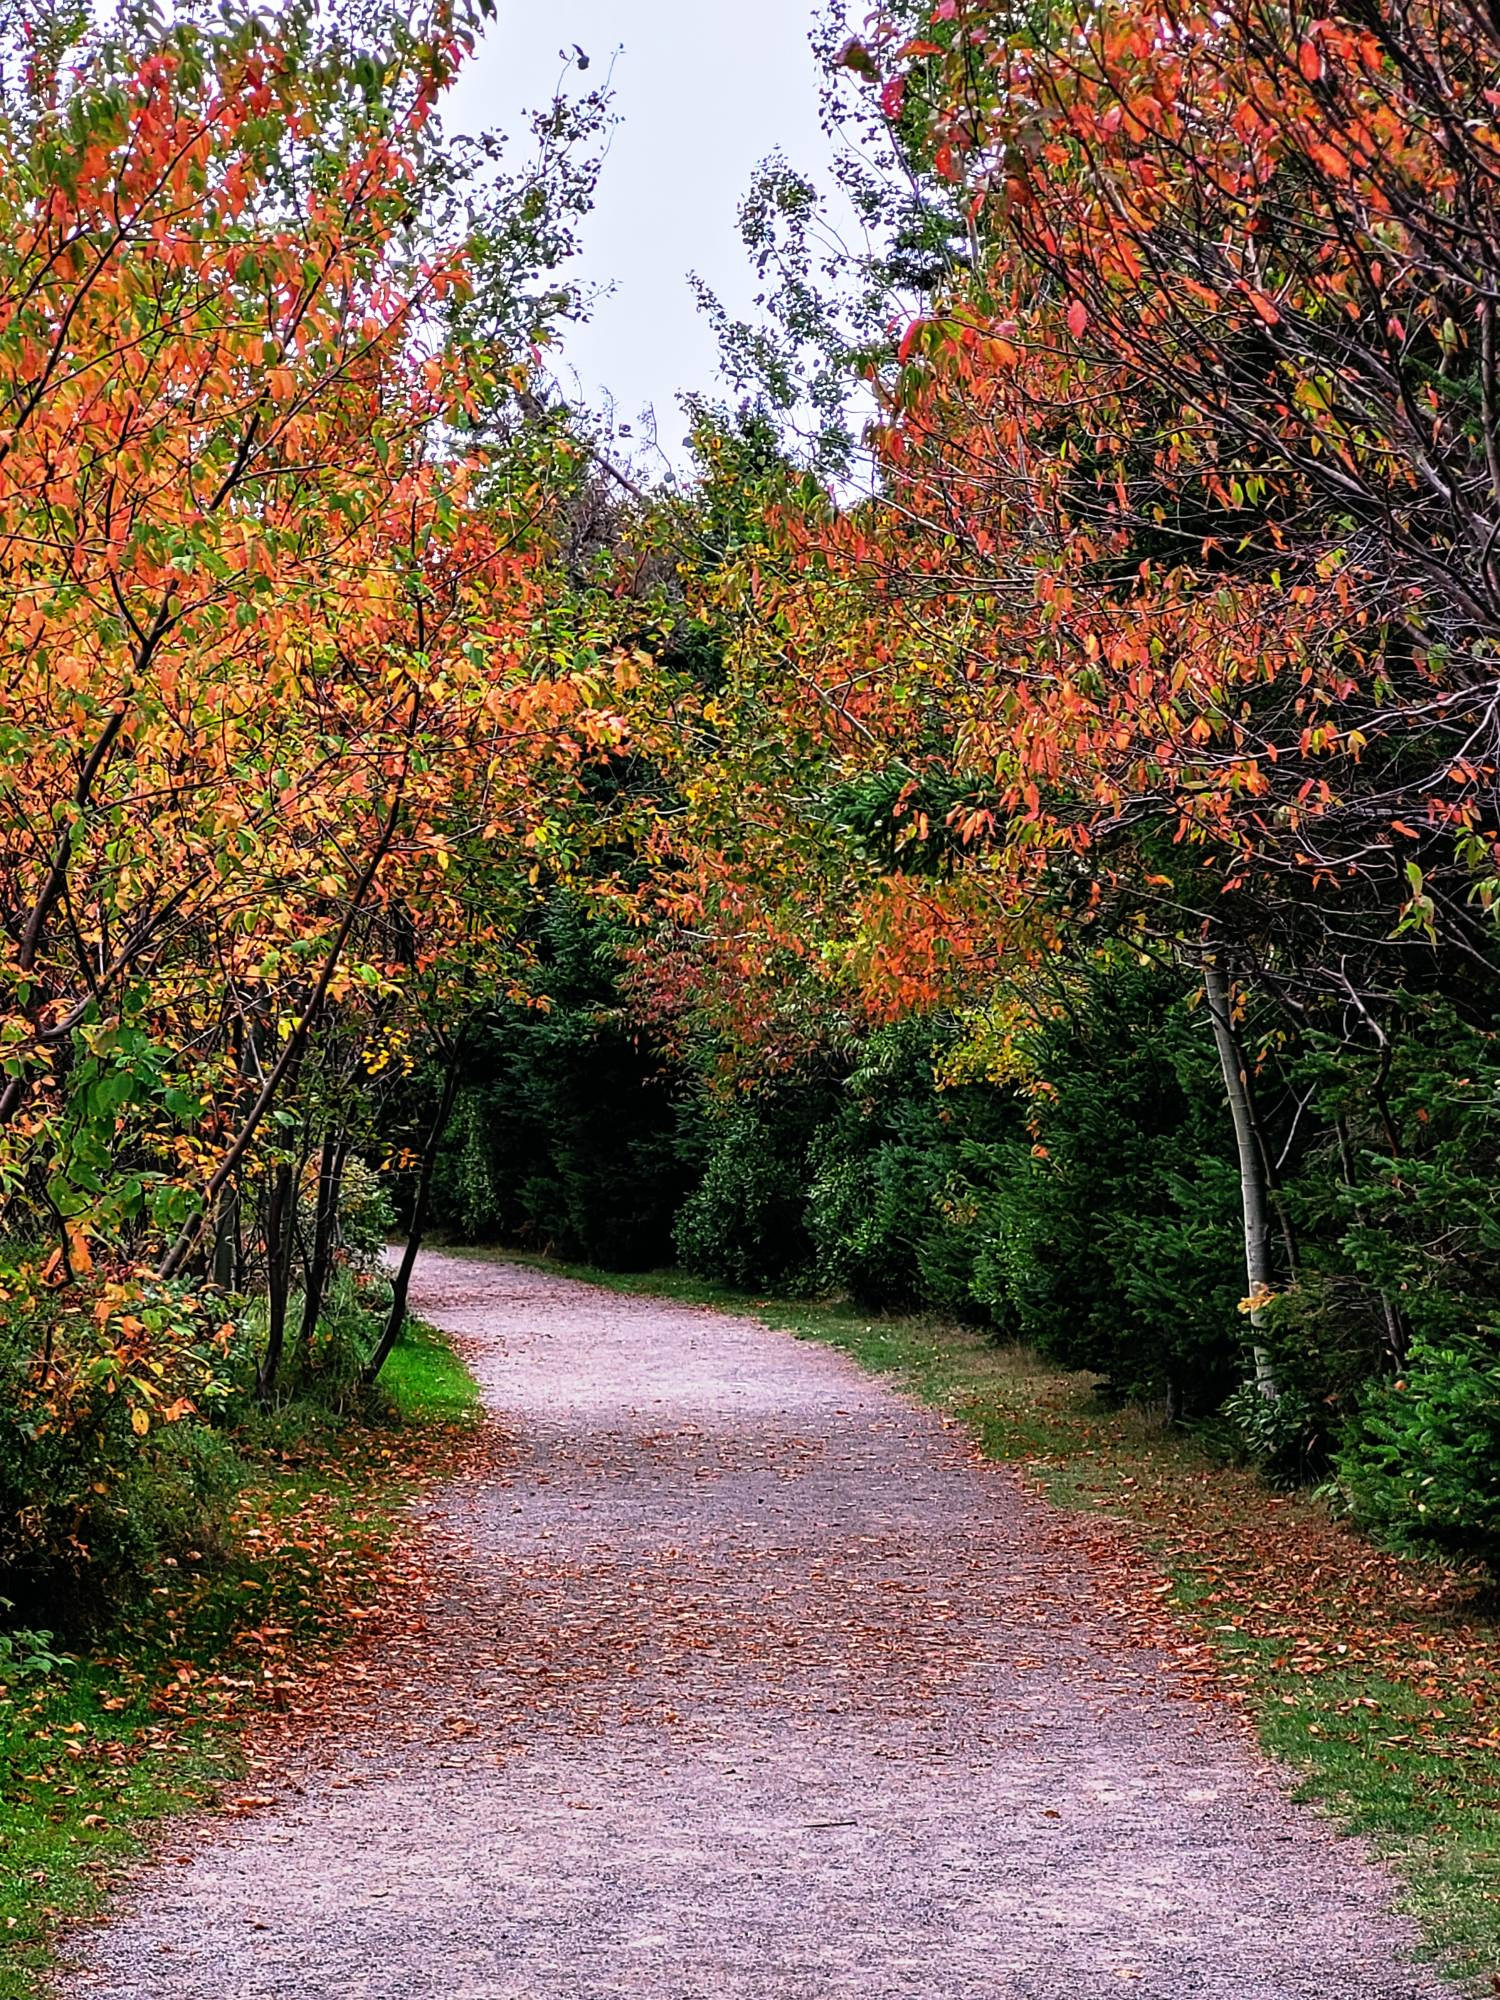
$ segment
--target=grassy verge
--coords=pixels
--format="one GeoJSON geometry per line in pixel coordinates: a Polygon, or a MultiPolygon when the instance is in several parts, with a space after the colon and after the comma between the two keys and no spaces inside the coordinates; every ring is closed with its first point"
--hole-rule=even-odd
{"type": "Polygon", "coordinates": [[[776,1326],[838,1348],[968,1426],[985,1455],[1019,1465],[1054,1502],[1123,1520],[1173,1584],[1174,1636],[1199,1650],[1229,1694],[1249,1707],[1267,1749],[1298,1772],[1300,1791],[1389,1858],[1406,1881],[1406,1906],[1421,1927],[1432,1957],[1460,1978],[1500,1981],[1500,1630],[1465,1579],[1441,1568],[1401,1561],[1368,1545],[1309,1496],[1274,1494],[1244,1469],[1215,1463],[1191,1437],[1170,1433],[1144,1415],[1101,1408],[1091,1378],[1064,1374],[1022,1350],[1000,1349],[973,1333],[921,1318],[879,1318],[845,1305],[752,1298],[672,1272],[627,1277],[576,1267],[561,1268],[612,1289],[749,1312],[776,1326]]]}
{"type": "Polygon", "coordinates": [[[301,1705],[321,1664],[372,1614],[404,1501],[454,1457],[478,1407],[478,1391],[453,1350],[434,1332],[414,1325],[394,1352],[381,1383],[390,1407],[385,1420],[339,1423],[299,1405],[237,1439],[244,1480],[221,1548],[184,1558],[85,1654],[67,1657],[61,1670],[0,1680],[0,2000],[28,2000],[44,1990],[50,1941],[59,1927],[95,1909],[121,1865],[139,1853],[154,1824],[224,1796],[249,1796],[241,1733],[254,1713],[301,1705]]]}
{"type": "Polygon", "coordinates": [[[402,1339],[393,1350],[380,1379],[401,1423],[408,1428],[461,1427],[476,1421],[481,1411],[480,1389],[457,1353],[442,1333],[417,1321],[409,1321],[402,1339]]]}

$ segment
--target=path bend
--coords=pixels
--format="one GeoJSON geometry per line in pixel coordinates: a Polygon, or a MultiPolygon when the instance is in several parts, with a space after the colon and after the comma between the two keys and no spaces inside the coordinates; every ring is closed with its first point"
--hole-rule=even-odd
{"type": "Polygon", "coordinates": [[[190,1856],[144,1872],[109,1924],[82,1941],[66,1993],[79,2000],[840,2000],[1432,2000],[1454,1991],[1414,1963],[1388,1875],[1287,1795],[1237,1720],[1173,1694],[1170,1662],[1121,1644],[1080,1544],[1081,1523],[1028,1497],[1004,1469],[982,1465],[944,1425],[838,1355],[746,1319],[592,1288],[528,1268],[428,1253],[418,1265],[413,1307],[458,1336],[509,1443],[492,1481],[458,1486],[431,1503],[435,1580],[417,1639],[376,1648],[341,1689],[342,1728],[294,1745],[279,1803],[253,1818],[198,1827],[190,1856]]]}

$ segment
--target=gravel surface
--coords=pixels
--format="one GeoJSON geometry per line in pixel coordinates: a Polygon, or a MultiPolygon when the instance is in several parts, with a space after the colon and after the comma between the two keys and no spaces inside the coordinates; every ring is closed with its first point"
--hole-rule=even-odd
{"type": "Polygon", "coordinates": [[[1087,1526],[1036,1502],[945,1427],[839,1356],[747,1320],[606,1292],[526,1269],[435,1254],[422,1258],[413,1304],[459,1337],[508,1440],[493,1474],[432,1502],[426,1591],[406,1631],[348,1658],[339,1675],[334,1726],[287,1739],[275,1805],[240,1820],[205,1822],[136,1882],[106,1928],[78,1941],[72,2000],[819,2000],[1087,1999],[1124,1992],[1164,2000],[1431,2000],[1454,1991],[1414,1964],[1388,1876],[1286,1793],[1233,1716],[1185,1696],[1170,1660],[1124,1643],[1086,1549],[1087,1526]]]}

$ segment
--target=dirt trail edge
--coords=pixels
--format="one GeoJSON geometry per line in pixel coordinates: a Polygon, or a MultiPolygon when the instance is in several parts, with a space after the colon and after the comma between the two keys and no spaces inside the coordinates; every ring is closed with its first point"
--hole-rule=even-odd
{"type": "Polygon", "coordinates": [[[1313,1813],[1293,1806],[1237,1720],[1173,1695],[1169,1662],[1119,1643],[1078,1546],[1079,1524],[1029,1498],[923,1412],[839,1356],[740,1318],[608,1292],[526,1269],[432,1253],[419,1263],[413,1306],[458,1337],[510,1442],[494,1479],[456,1488],[433,1504],[434,1583],[412,1638],[369,1648],[341,1671],[339,1729],[292,1740],[277,1804],[247,1819],[199,1825],[186,1853],[145,1872],[106,1928],[75,1941],[74,2000],[786,2000],[1082,1999],[1127,1993],[1158,2000],[1431,2000],[1454,1991],[1409,1959],[1413,1933],[1391,1913],[1392,1880],[1313,1813]]]}

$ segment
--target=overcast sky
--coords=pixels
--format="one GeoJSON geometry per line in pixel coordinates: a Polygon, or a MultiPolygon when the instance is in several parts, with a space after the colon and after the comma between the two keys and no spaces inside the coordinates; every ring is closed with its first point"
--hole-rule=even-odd
{"type": "Polygon", "coordinates": [[[676,445],[683,427],[674,397],[682,388],[713,389],[716,346],[686,280],[694,270],[734,309],[748,306],[755,287],[737,234],[737,209],[758,161],[777,148],[802,169],[817,170],[829,150],[818,126],[819,75],[807,41],[815,12],[812,0],[499,0],[498,18],[455,95],[448,121],[454,130],[498,126],[524,142],[523,110],[550,101],[561,70],[560,52],[581,44],[593,61],[584,85],[603,75],[618,48],[613,80],[619,119],[596,208],[587,225],[583,269],[589,280],[615,283],[615,295],[600,301],[592,323],[571,333],[569,356],[590,399],[612,392],[620,419],[637,423],[644,407],[655,405],[663,444],[676,445]]]}

